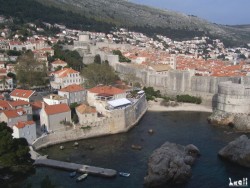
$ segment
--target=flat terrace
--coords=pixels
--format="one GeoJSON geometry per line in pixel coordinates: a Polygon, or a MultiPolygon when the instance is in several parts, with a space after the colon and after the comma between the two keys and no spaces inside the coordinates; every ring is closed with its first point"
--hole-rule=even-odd
{"type": "Polygon", "coordinates": [[[117,173],[118,172],[112,169],[109,169],[92,166],[85,165],[73,163],[65,162],[49,159],[36,159],[34,163],[35,166],[44,166],[61,169],[71,171],[76,171],[80,173],[87,173],[91,175],[93,175],[105,177],[112,177],[116,176],[117,173]]]}

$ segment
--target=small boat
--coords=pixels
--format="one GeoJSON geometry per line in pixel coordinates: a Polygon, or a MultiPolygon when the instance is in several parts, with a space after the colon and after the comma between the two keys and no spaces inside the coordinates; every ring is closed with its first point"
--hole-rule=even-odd
{"type": "Polygon", "coordinates": [[[77,177],[76,181],[79,182],[85,179],[86,177],[87,179],[88,174],[86,173],[82,174],[81,176],[77,177]]]}
{"type": "Polygon", "coordinates": [[[130,173],[123,172],[119,172],[119,175],[125,177],[129,177],[130,175],[130,173]]]}
{"type": "Polygon", "coordinates": [[[74,171],[70,173],[69,176],[72,178],[76,176],[76,171],[74,171]]]}
{"type": "Polygon", "coordinates": [[[137,150],[141,150],[142,148],[142,146],[138,145],[136,145],[132,144],[131,147],[132,149],[137,150]]]}
{"type": "Polygon", "coordinates": [[[61,145],[59,148],[62,150],[64,149],[64,146],[61,145]]]}
{"type": "Polygon", "coordinates": [[[78,142],[74,142],[73,146],[76,147],[80,144],[78,142]]]}

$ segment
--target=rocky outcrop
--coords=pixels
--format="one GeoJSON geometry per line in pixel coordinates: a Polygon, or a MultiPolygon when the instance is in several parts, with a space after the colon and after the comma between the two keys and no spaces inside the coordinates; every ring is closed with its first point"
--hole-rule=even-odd
{"type": "Polygon", "coordinates": [[[219,151],[218,155],[223,158],[230,161],[246,167],[250,167],[250,139],[245,135],[243,135],[231,142],[226,146],[219,151]]]}
{"type": "Polygon", "coordinates": [[[148,163],[148,175],[144,179],[144,185],[147,187],[154,187],[163,186],[167,184],[181,184],[187,182],[192,175],[191,171],[191,167],[194,163],[196,158],[200,155],[200,153],[197,147],[191,144],[186,146],[182,146],[174,143],[167,142],[160,147],[161,148],[156,149],[150,157],[148,163]]]}
{"type": "Polygon", "coordinates": [[[250,116],[247,114],[242,114],[230,113],[217,110],[216,110],[208,117],[208,121],[212,124],[218,125],[229,126],[235,128],[236,130],[248,132],[250,131],[250,116]]]}

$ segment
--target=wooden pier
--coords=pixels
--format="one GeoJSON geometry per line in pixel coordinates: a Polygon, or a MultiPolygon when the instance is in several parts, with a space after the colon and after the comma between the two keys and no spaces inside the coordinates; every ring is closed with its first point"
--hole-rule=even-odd
{"type": "Polygon", "coordinates": [[[112,177],[116,176],[117,173],[118,172],[112,169],[109,169],[92,166],[85,165],[73,163],[65,162],[49,159],[36,159],[34,163],[34,165],[39,166],[45,166],[55,168],[62,169],[70,171],[76,171],[82,173],[87,173],[91,175],[93,175],[105,177],[112,177]]]}

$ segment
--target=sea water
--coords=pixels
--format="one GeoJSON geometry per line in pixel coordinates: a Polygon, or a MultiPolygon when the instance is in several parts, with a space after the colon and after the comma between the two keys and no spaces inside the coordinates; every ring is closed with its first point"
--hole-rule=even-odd
{"type": "Polygon", "coordinates": [[[118,176],[114,178],[105,178],[90,176],[82,182],[76,183],[75,179],[69,178],[69,172],[65,171],[42,167],[37,167],[35,173],[19,184],[22,187],[39,187],[47,175],[51,184],[57,187],[68,188],[74,187],[101,188],[139,188],[143,187],[143,179],[147,172],[147,162],[149,157],[153,151],[167,141],[184,145],[193,144],[199,148],[201,155],[192,168],[192,177],[187,184],[175,187],[198,188],[221,188],[229,186],[229,178],[236,180],[246,178],[250,179],[250,170],[232,163],[221,160],[217,155],[218,151],[241,134],[233,132],[231,128],[213,126],[207,123],[207,118],[210,113],[198,112],[152,112],[148,111],[138,125],[126,133],[84,140],[78,141],[79,147],[73,147],[74,142],[59,144],[64,146],[64,150],[60,150],[58,145],[53,146],[39,151],[40,153],[49,155],[49,158],[59,160],[114,169],[118,171],[128,172],[132,175],[125,177],[118,176]],[[134,150],[130,148],[132,144],[143,146],[141,150],[134,150]],[[153,129],[155,134],[149,134],[148,130],[153,129]]]}

